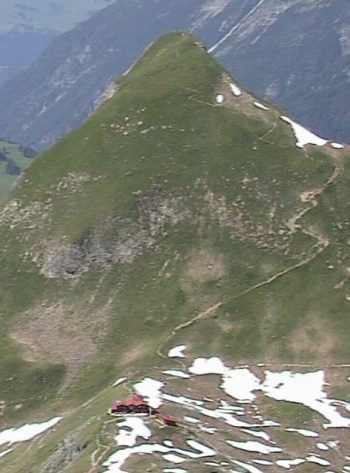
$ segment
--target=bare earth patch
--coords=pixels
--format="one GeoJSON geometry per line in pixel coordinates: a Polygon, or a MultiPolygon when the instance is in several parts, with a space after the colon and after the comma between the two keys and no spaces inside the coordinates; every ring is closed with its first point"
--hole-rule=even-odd
{"type": "Polygon", "coordinates": [[[68,386],[76,377],[79,372],[87,362],[97,351],[96,344],[83,322],[76,318],[72,318],[70,310],[62,304],[57,304],[44,307],[40,306],[25,313],[21,319],[12,330],[9,334],[10,338],[19,343],[22,356],[26,360],[32,362],[45,360],[54,363],[64,363],[67,368],[67,373],[63,388],[68,386]]]}
{"type": "Polygon", "coordinates": [[[186,268],[185,273],[188,279],[192,282],[198,282],[202,283],[214,279],[219,279],[223,277],[227,274],[223,255],[216,252],[211,248],[201,248],[199,251],[191,255],[186,268]]]}

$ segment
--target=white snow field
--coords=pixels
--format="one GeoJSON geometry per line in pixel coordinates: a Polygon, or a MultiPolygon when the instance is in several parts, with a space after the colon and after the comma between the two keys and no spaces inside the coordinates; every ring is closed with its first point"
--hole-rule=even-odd
{"type": "Polygon", "coordinates": [[[115,439],[117,444],[121,446],[134,446],[138,438],[149,439],[152,434],[151,430],[146,426],[143,420],[139,417],[130,417],[125,418],[124,422],[118,423],[119,431],[115,439]]]}
{"type": "Polygon", "coordinates": [[[297,123],[285,116],[281,116],[280,118],[287,123],[291,125],[296,138],[296,146],[300,148],[304,148],[304,146],[308,144],[312,144],[318,146],[324,146],[328,141],[318,136],[297,123]]]}
{"type": "MultiPolygon", "coordinates": [[[[0,433],[0,446],[11,446],[11,445],[31,440],[47,431],[57,425],[62,419],[62,417],[56,417],[46,422],[40,423],[26,424],[20,427],[7,429],[1,432],[0,433]]],[[[12,451],[12,449],[7,449],[4,451],[0,452],[0,458],[3,457],[12,451]]]]}

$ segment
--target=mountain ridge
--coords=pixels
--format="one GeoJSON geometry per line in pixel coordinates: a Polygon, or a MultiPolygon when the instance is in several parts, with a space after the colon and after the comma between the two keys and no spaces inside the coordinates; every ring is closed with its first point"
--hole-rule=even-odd
{"type": "Polygon", "coordinates": [[[303,2],[278,4],[273,0],[264,3],[253,0],[241,2],[215,2],[211,0],[198,0],[192,3],[170,0],[160,3],[154,0],[145,6],[137,2],[118,2],[111,5],[77,28],[55,40],[51,48],[41,56],[33,67],[0,89],[0,134],[37,149],[46,149],[59,137],[78,125],[94,110],[104,92],[116,77],[121,75],[156,37],[170,30],[187,30],[195,34],[239,81],[251,90],[286,107],[297,121],[317,131],[324,138],[348,142],[347,121],[347,61],[346,34],[349,18],[344,9],[344,0],[338,0],[331,5],[327,0],[313,1],[306,7],[303,2]],[[318,34],[320,24],[325,25],[321,49],[318,34]]]}

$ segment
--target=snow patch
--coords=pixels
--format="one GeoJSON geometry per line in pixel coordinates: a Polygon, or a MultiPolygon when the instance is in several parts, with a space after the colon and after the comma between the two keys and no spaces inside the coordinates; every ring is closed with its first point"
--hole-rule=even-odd
{"type": "Polygon", "coordinates": [[[161,444],[144,444],[119,450],[114,453],[104,462],[103,466],[106,467],[105,473],[126,473],[122,468],[123,464],[132,456],[136,454],[153,454],[158,453],[162,454],[164,460],[176,464],[186,461],[186,457],[189,458],[196,459],[214,455],[217,453],[212,449],[195,441],[189,440],[188,439],[187,444],[196,451],[187,450],[165,445],[165,443],[161,444]]]}
{"type": "Polygon", "coordinates": [[[13,451],[13,449],[8,449],[0,453],[0,458],[4,457],[5,456],[13,451]]]}
{"type": "Polygon", "coordinates": [[[230,85],[230,89],[233,95],[237,97],[241,96],[242,95],[242,91],[241,90],[238,86],[231,82],[229,85],[230,85]]]}
{"type": "Polygon", "coordinates": [[[315,432],[310,430],[305,429],[287,428],[286,431],[291,432],[295,432],[300,434],[306,437],[317,437],[319,436],[318,433],[315,432]]]}
{"type": "Polygon", "coordinates": [[[210,358],[199,358],[195,360],[193,364],[189,369],[190,372],[197,375],[213,374],[217,374],[222,375],[226,373],[227,369],[221,360],[217,357],[210,358]]]}
{"type": "Polygon", "coordinates": [[[316,443],[316,447],[321,450],[325,451],[329,450],[329,448],[326,444],[319,442],[320,443],[316,443]]]}
{"type": "MultiPolygon", "coordinates": [[[[187,440],[187,444],[192,448],[200,452],[198,455],[203,456],[203,457],[212,456],[216,455],[216,451],[213,449],[206,446],[202,444],[197,441],[193,440],[187,440]]],[[[200,456],[196,457],[198,458],[200,456]]]]}
{"type": "Polygon", "coordinates": [[[201,425],[199,425],[199,429],[204,432],[213,435],[211,434],[215,434],[218,430],[217,428],[212,427],[208,427],[201,425]]]}
{"type": "Polygon", "coordinates": [[[167,371],[163,371],[163,374],[169,375],[175,377],[186,379],[190,378],[190,375],[180,370],[165,370],[167,371]]]}
{"type": "Polygon", "coordinates": [[[131,447],[117,451],[108,458],[102,465],[107,468],[104,473],[125,473],[125,470],[122,470],[122,467],[129,457],[135,454],[141,454],[168,453],[171,449],[163,445],[153,444],[142,444],[142,445],[131,447]]]}
{"type": "Polygon", "coordinates": [[[350,418],[346,418],[337,412],[332,400],[327,399],[327,394],[322,390],[325,383],[324,378],[324,372],[320,371],[301,374],[288,371],[277,373],[265,371],[265,380],[261,387],[262,391],[268,396],[274,399],[298,403],[302,404],[316,411],[329,420],[329,424],[323,424],[324,428],[335,427],[350,427],[350,418]]]}
{"type": "Polygon", "coordinates": [[[264,439],[266,441],[271,441],[271,439],[269,435],[265,432],[261,431],[257,431],[248,429],[242,429],[242,432],[249,434],[256,437],[264,439]]]}
{"type": "Polygon", "coordinates": [[[158,381],[151,378],[146,378],[140,382],[134,385],[135,391],[147,401],[150,406],[154,408],[158,408],[162,404],[161,395],[161,390],[164,386],[164,383],[158,381]]]}
{"type": "Polygon", "coordinates": [[[127,380],[127,378],[125,377],[121,377],[123,378],[118,378],[114,383],[112,386],[115,387],[121,384],[127,380]]]}
{"type": "Polygon", "coordinates": [[[117,425],[120,427],[118,434],[115,439],[118,446],[135,446],[138,436],[139,437],[146,439],[150,438],[152,434],[149,428],[147,427],[142,419],[138,417],[127,417],[124,422],[117,425]],[[129,430],[124,429],[126,426],[129,430]]]}
{"type": "Polygon", "coordinates": [[[260,380],[252,373],[246,368],[240,368],[236,369],[228,369],[224,375],[223,382],[221,386],[224,391],[230,396],[242,401],[253,401],[255,398],[253,391],[259,388],[260,384],[260,380]]]}
{"type": "Polygon", "coordinates": [[[270,461],[266,460],[255,459],[251,461],[255,462],[254,463],[267,466],[274,464],[270,461]]]}
{"type": "Polygon", "coordinates": [[[188,422],[196,424],[196,423],[200,423],[200,420],[196,418],[194,418],[190,416],[184,416],[184,420],[186,420],[188,422]]]}
{"type": "Polygon", "coordinates": [[[22,426],[18,428],[13,428],[5,430],[0,433],[0,445],[11,444],[28,441],[41,434],[58,424],[62,419],[62,417],[56,417],[44,423],[28,424],[22,426]]]}
{"type": "Polygon", "coordinates": [[[277,447],[273,447],[254,441],[246,441],[248,442],[240,441],[235,441],[227,440],[226,443],[227,443],[235,448],[237,448],[246,451],[259,453],[263,454],[267,454],[281,452],[281,448],[277,447]]]}
{"type": "Polygon", "coordinates": [[[279,466],[286,469],[290,469],[293,466],[297,466],[303,463],[305,463],[305,461],[304,459],[296,458],[297,459],[292,459],[278,460],[274,463],[279,466]]]}
{"type": "Polygon", "coordinates": [[[233,460],[233,464],[234,463],[242,468],[246,470],[250,473],[262,473],[262,471],[255,467],[246,463],[242,462],[238,460],[233,460]]]}
{"type": "Polygon", "coordinates": [[[265,111],[269,110],[270,109],[261,103],[256,101],[254,101],[253,104],[255,107],[265,111]]]}
{"type": "MultiPolygon", "coordinates": [[[[225,366],[223,362],[216,356],[211,358],[197,358],[189,369],[189,372],[197,375],[212,374],[217,374],[222,376],[222,381],[221,388],[229,395],[235,398],[241,402],[249,402],[255,399],[254,391],[262,391],[267,396],[277,400],[299,403],[316,411],[328,420],[329,424],[323,424],[324,428],[335,427],[350,427],[350,418],[344,417],[336,410],[335,403],[340,401],[335,401],[328,399],[326,394],[323,389],[325,383],[324,378],[324,371],[320,371],[307,373],[293,373],[289,371],[278,372],[265,371],[265,378],[263,383],[252,373],[246,368],[241,368],[231,369],[225,366]]],[[[350,409],[350,405],[346,403],[342,402],[346,409],[350,409]]]]}
{"type": "Polygon", "coordinates": [[[218,104],[222,104],[224,101],[225,100],[224,95],[220,94],[219,93],[216,97],[216,101],[218,104]]]}
{"type": "Polygon", "coordinates": [[[218,374],[223,376],[223,380],[221,386],[224,391],[230,396],[242,401],[252,401],[255,399],[254,390],[259,389],[260,381],[257,377],[246,368],[231,369],[226,367],[218,357],[213,357],[208,359],[204,358],[199,358],[195,360],[193,364],[189,369],[190,372],[197,375],[212,374],[218,374]]]}
{"type": "Polygon", "coordinates": [[[163,394],[163,399],[172,402],[186,406],[196,410],[198,412],[208,417],[216,419],[222,419],[227,424],[234,427],[243,427],[247,428],[252,426],[248,423],[240,421],[230,414],[223,412],[219,409],[213,410],[202,407],[203,403],[202,401],[194,400],[181,396],[170,395],[168,394],[163,394]]]}
{"type": "Polygon", "coordinates": [[[178,463],[182,463],[187,460],[186,459],[177,455],[171,453],[164,455],[163,454],[163,459],[171,463],[180,464],[178,463]]]}
{"type": "Polygon", "coordinates": [[[177,357],[181,358],[185,358],[186,356],[183,352],[185,351],[186,347],[185,345],[180,345],[170,349],[168,353],[168,357],[173,358],[177,357]]]}
{"type": "Polygon", "coordinates": [[[318,464],[322,466],[329,466],[330,464],[330,462],[322,458],[315,455],[310,455],[306,457],[306,460],[310,462],[318,464]]]}
{"type": "Polygon", "coordinates": [[[331,147],[333,147],[335,149],[343,149],[344,147],[345,146],[339,143],[333,142],[330,143],[331,147]]]}
{"type": "Polygon", "coordinates": [[[304,146],[308,144],[312,144],[318,146],[324,146],[328,141],[319,137],[302,126],[293,121],[285,116],[281,116],[280,118],[287,123],[291,125],[296,138],[296,146],[300,148],[304,148],[304,146]]]}

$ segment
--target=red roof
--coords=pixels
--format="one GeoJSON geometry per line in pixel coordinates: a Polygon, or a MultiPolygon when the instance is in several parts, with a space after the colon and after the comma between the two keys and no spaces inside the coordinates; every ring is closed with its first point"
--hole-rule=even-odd
{"type": "Polygon", "coordinates": [[[122,405],[131,406],[135,406],[148,405],[141,397],[135,394],[132,395],[122,400],[115,401],[112,403],[112,407],[115,408],[122,405]]]}

